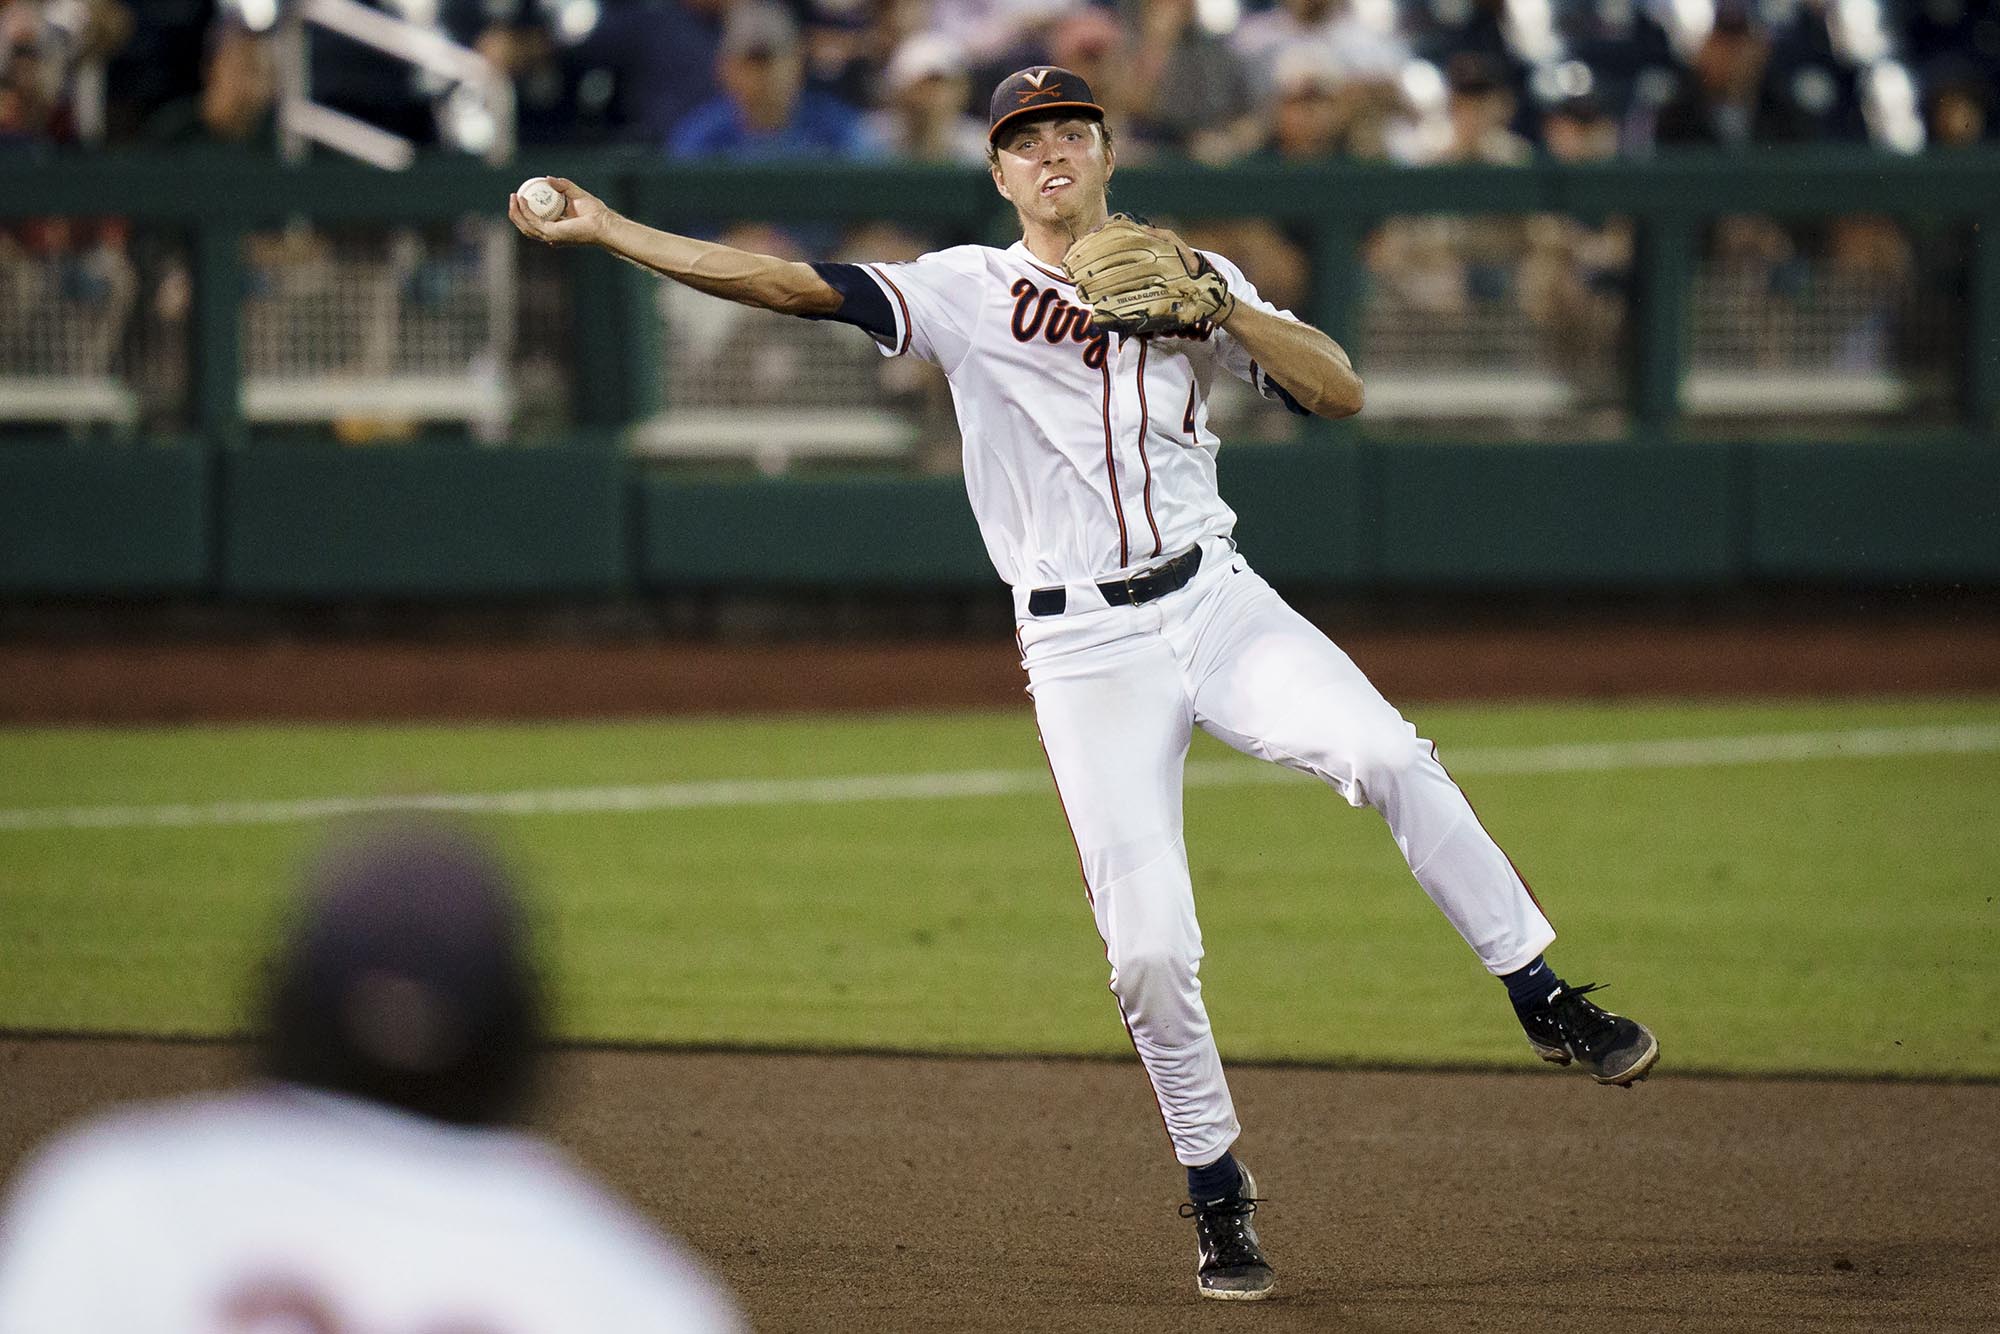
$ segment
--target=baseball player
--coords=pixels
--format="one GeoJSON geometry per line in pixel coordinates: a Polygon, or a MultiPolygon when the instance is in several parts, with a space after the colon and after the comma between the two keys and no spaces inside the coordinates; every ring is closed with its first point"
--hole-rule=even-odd
{"type": "Polygon", "coordinates": [[[271,984],[263,1082],[234,1092],[124,1110],[68,1135],[39,1153],[0,1219],[0,1334],[226,1334],[285,1331],[301,1334],[717,1334],[744,1328],[728,1296],[689,1257],[539,1141],[502,1129],[527,1092],[541,1027],[519,909],[505,873],[476,845],[440,831],[408,828],[365,837],[335,850],[321,865],[271,984]]]}
{"type": "Polygon", "coordinates": [[[1225,256],[1192,249],[1172,233],[1108,214],[1107,188],[1116,164],[1113,134],[1083,78],[1046,65],[1012,74],[992,94],[989,176],[1019,216],[1023,239],[1005,249],[960,245],[905,263],[852,265],[785,262],[647,228],[616,214],[568,180],[554,182],[568,201],[562,218],[541,223],[513,198],[509,214],[524,234],[557,244],[590,243],[694,288],[749,305],[860,326],[888,356],[916,355],[947,373],[961,430],[966,486],[993,565],[1013,590],[1020,648],[1044,748],[1076,846],[1119,1005],[1188,1181],[1202,1296],[1241,1300],[1268,1296],[1274,1279],[1252,1224],[1258,1188],[1230,1151],[1240,1131],[1197,980],[1203,951],[1182,835],[1182,769],[1195,725],[1239,750],[1321,777],[1351,803],[1380,811],[1419,883],[1509,993],[1536,1052],[1627,1087],[1650,1070],[1659,1048],[1644,1026],[1602,1010],[1552,973],[1542,956],[1555,931],[1426,742],[1331,641],[1286,605],[1253,570],[1231,536],[1236,517],[1220,497],[1209,403],[1218,376],[1235,375],[1293,411],[1343,418],[1362,408],[1362,383],[1333,339],[1266,301],[1225,256]]]}

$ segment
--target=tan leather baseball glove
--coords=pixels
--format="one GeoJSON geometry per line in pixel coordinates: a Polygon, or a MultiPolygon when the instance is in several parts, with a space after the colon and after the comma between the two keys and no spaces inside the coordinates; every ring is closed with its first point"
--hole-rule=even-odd
{"type": "Polygon", "coordinates": [[[1147,226],[1125,214],[1113,214],[1101,228],[1075,241],[1064,255],[1063,268],[1077,285],[1079,299],[1092,310],[1095,325],[1122,333],[1184,332],[1203,320],[1220,321],[1234,309],[1234,299],[1221,272],[1169,230],[1147,226]]]}

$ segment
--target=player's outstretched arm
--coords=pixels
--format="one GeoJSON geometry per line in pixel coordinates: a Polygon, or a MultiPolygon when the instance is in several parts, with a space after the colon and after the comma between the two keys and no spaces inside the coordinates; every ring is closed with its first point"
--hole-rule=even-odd
{"type": "Polygon", "coordinates": [[[1338,419],[1358,414],[1363,405],[1363,385],[1347,353],[1334,339],[1310,325],[1273,315],[1240,301],[1221,324],[1258,362],[1264,374],[1286,390],[1302,407],[1319,416],[1338,419]]]}
{"type": "Polygon", "coordinates": [[[508,217],[524,235],[557,246],[595,245],[640,266],[704,292],[744,304],[796,315],[828,315],[840,310],[844,297],[808,265],[657,230],[626,218],[571,181],[551,176],[549,181],[567,200],[563,215],[547,222],[533,216],[518,195],[509,195],[508,217]]]}

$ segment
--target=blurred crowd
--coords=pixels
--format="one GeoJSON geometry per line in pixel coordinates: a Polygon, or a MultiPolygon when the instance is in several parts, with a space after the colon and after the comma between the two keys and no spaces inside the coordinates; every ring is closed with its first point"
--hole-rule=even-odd
{"type": "MultiPolygon", "coordinates": [[[[1126,161],[1174,154],[1216,164],[1247,158],[1515,163],[1541,152],[1566,160],[1642,154],[1659,147],[1824,141],[1866,143],[1906,152],[1993,139],[2000,72],[2000,0],[367,0],[373,6],[480,52],[513,80],[523,145],[638,143],[675,157],[878,156],[975,163],[983,156],[982,99],[1009,70],[1043,62],[1081,72],[1113,113],[1126,161]]],[[[275,40],[290,0],[0,0],[0,143],[268,143],[283,54],[275,40]]],[[[420,143],[469,143],[481,130],[448,84],[338,36],[318,34],[304,63],[313,99],[420,143]]]]}
{"type": "MultiPolygon", "coordinates": [[[[1007,72],[1053,63],[1084,74],[1117,125],[1120,162],[1486,164],[1627,160],[1682,146],[1838,143],[1935,154],[1999,137],[2000,0],[368,0],[312,0],[379,10],[477,51],[512,81],[524,163],[561,171],[560,146],[625,145],[676,159],[877,159],[984,166],[986,96],[1007,72]]],[[[299,48],[285,0],[0,0],[0,149],[217,144],[271,155],[282,87],[421,145],[482,151],[494,124],[463,88],[320,28],[299,48]]],[[[1625,217],[1426,215],[1375,220],[1362,246],[1366,350],[1428,369],[1508,357],[1553,367],[1585,406],[1619,400],[1628,333],[1635,231],[1625,217]]],[[[1793,224],[1753,215],[1712,218],[1699,240],[1701,262],[1725,281],[1697,299],[1722,315],[1731,363],[1779,365],[1801,355],[1860,370],[1921,361],[1949,322],[1911,311],[1951,310],[1965,262],[1957,232],[1860,215],[1793,224]]],[[[418,316],[482,281],[479,232],[344,238],[303,224],[251,237],[247,365],[287,366],[326,341],[327,310],[373,310],[342,369],[378,371],[438,337],[418,316]]],[[[108,367],[137,327],[179,329],[188,303],[185,257],[155,238],[152,257],[115,221],[44,219],[0,228],[0,373],[51,366],[41,345],[66,339],[70,365],[108,367]],[[59,336],[34,312],[60,308],[86,322],[59,336]]],[[[1263,220],[1175,219],[1194,243],[1229,253],[1281,307],[1313,310],[1312,235],[1263,220]]],[[[799,358],[825,357],[823,328],[759,326],[674,288],[661,296],[668,321],[761,348],[771,394],[899,374],[895,367],[802,378],[799,358]]],[[[724,239],[767,253],[894,260],[969,236],[922,235],[885,223],[841,233],[738,225],[724,239]]],[[[927,381],[887,392],[939,399],[927,381]]],[[[543,273],[522,290],[553,290],[543,273]]]]}

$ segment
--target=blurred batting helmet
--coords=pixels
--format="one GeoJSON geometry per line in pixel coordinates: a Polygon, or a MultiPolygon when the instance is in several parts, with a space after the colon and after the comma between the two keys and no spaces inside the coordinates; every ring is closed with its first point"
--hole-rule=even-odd
{"type": "Polygon", "coordinates": [[[277,956],[266,1001],[265,1071],[278,1079],[357,1096],[456,1124],[491,1124],[508,1120],[525,1102],[541,1037],[541,1003],[529,954],[523,910],[513,880],[496,855],[466,835],[435,826],[403,825],[340,838],[319,857],[307,879],[296,920],[277,956]]]}

